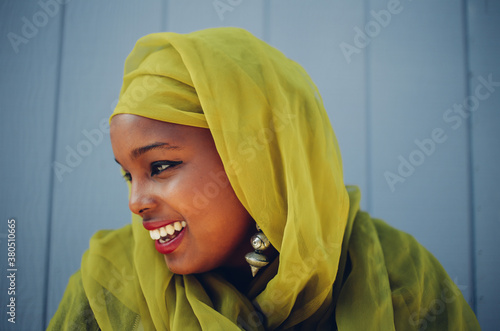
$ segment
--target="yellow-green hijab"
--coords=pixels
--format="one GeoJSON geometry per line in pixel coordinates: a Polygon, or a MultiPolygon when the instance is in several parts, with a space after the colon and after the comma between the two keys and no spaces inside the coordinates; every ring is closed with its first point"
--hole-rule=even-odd
{"type": "MultiPolygon", "coordinates": [[[[338,146],[316,87],[303,69],[280,52],[241,29],[222,28],[201,31],[187,35],[168,33],[153,34],[140,39],[126,61],[124,80],[119,102],[113,115],[124,113],[130,113],[167,122],[209,128],[233,188],[237,196],[280,254],[278,272],[254,302],[267,317],[269,327],[275,327],[289,321],[291,325],[300,322],[317,310],[331,290],[336,274],[349,205],[348,196],[343,182],[342,167],[338,146]],[[294,305],[298,298],[301,304],[294,305]]],[[[144,238],[144,248],[154,252],[147,232],[138,225],[136,238],[144,238]]],[[[220,315],[215,310],[206,312],[210,317],[220,315]]]]}
{"type": "MultiPolygon", "coordinates": [[[[51,324],[54,329],[58,326],[87,325],[88,329],[98,324],[102,329],[189,330],[284,329],[288,328],[358,330],[392,330],[397,326],[410,330],[422,326],[426,316],[421,309],[429,305],[449,278],[436,260],[411,238],[358,211],[360,195],[357,189],[344,187],[339,148],[317,89],[303,68],[275,49],[243,30],[235,28],[217,28],[187,34],[165,33],[151,34],[140,39],[126,61],[124,80],[119,102],[113,114],[128,113],[177,124],[209,128],[236,195],[279,253],[279,259],[259,275],[253,293],[240,293],[219,274],[212,272],[196,275],[174,275],[168,270],[162,257],[155,249],[140,219],[134,215],[132,225],[116,231],[102,231],[92,238],[89,251],[83,257],[81,271],[73,277],[59,309],[51,324]],[[433,275],[430,280],[416,269],[406,270],[409,264],[430,270],[433,275]],[[421,287],[429,282],[429,300],[424,296],[421,287]],[[87,298],[88,304],[77,305],[78,297],[87,298]]],[[[446,320],[453,321],[456,314],[472,315],[460,294],[454,293],[446,311],[454,311],[446,320]]],[[[464,326],[475,321],[473,315],[453,326],[464,326]]]]}

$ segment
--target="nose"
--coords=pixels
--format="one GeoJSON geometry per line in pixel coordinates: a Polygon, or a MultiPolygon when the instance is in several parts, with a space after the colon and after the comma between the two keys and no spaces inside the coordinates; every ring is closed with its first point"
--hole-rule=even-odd
{"type": "Polygon", "coordinates": [[[150,188],[144,183],[136,182],[132,182],[131,187],[131,191],[129,201],[129,209],[134,213],[140,216],[145,212],[154,208],[156,204],[155,200],[150,188]]]}

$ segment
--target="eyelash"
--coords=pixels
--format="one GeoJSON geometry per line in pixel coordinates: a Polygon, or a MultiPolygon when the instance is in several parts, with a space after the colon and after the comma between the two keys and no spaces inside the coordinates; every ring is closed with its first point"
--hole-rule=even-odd
{"type": "MultiPolygon", "coordinates": [[[[159,174],[166,170],[170,169],[182,163],[182,161],[157,161],[152,163],[151,164],[151,176],[154,176],[159,174]]],[[[123,176],[126,181],[131,182],[132,180],[130,173],[125,173],[123,176]]]]}

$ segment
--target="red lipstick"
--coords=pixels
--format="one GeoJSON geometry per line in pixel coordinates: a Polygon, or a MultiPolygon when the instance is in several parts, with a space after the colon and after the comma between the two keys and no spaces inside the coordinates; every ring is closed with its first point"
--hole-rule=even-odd
{"type": "Polygon", "coordinates": [[[186,223],[185,221],[175,220],[163,220],[159,221],[143,221],[143,226],[149,231],[154,231],[149,234],[155,239],[155,249],[162,254],[168,254],[173,252],[181,243],[185,233],[186,223]]]}
{"type": "Polygon", "coordinates": [[[155,243],[155,247],[159,253],[163,254],[169,254],[173,252],[180,244],[184,236],[185,230],[186,229],[182,229],[180,233],[174,238],[164,243],[160,243],[160,240],[156,240],[155,243]]]}

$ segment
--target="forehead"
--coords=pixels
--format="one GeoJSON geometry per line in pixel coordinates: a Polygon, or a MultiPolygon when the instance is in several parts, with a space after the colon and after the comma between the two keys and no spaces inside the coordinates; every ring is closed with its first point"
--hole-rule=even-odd
{"type": "Polygon", "coordinates": [[[153,143],[160,142],[178,146],[181,148],[187,147],[206,148],[214,143],[210,132],[208,129],[189,126],[159,121],[131,114],[120,114],[113,117],[111,121],[110,130],[111,140],[114,150],[118,149],[133,149],[153,143]]]}

